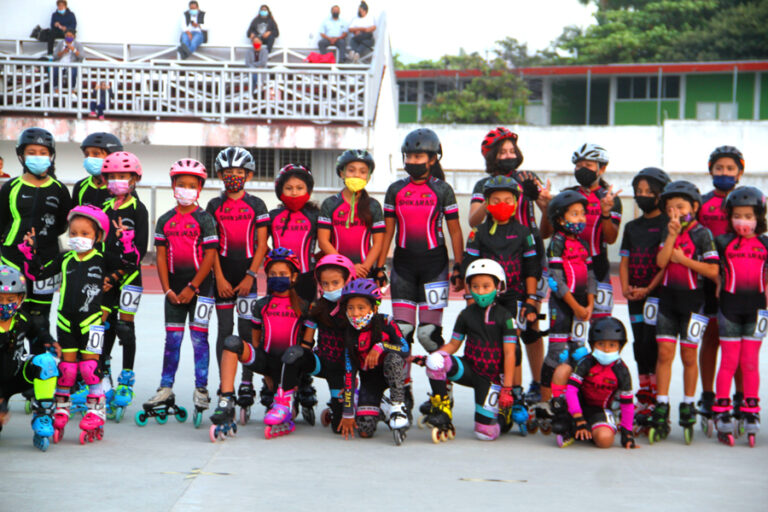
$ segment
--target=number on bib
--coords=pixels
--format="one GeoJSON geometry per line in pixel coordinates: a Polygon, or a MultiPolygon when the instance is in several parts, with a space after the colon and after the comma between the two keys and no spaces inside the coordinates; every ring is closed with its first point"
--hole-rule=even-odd
{"type": "Polygon", "coordinates": [[[589,322],[581,320],[574,319],[572,323],[571,341],[576,342],[583,343],[587,341],[587,336],[588,332],[589,322]]]}
{"type": "Polygon", "coordinates": [[[483,407],[486,410],[494,414],[498,414],[498,405],[499,395],[501,387],[499,384],[491,384],[483,407]]]}
{"type": "Polygon", "coordinates": [[[655,326],[657,322],[657,318],[659,305],[659,299],[655,297],[648,297],[644,303],[643,312],[644,323],[648,325],[655,326]]]}
{"type": "Polygon", "coordinates": [[[257,294],[253,293],[243,297],[238,296],[236,300],[236,310],[239,318],[247,320],[252,320],[252,315],[251,310],[253,305],[258,298],[257,294]]]}
{"type": "Polygon", "coordinates": [[[62,277],[61,274],[57,274],[57,275],[44,280],[38,280],[34,281],[33,285],[33,289],[34,293],[41,295],[47,295],[52,294],[59,288],[62,281],[62,277]]]}
{"type": "Polygon", "coordinates": [[[131,285],[126,285],[121,289],[120,296],[120,310],[127,313],[136,314],[141,298],[143,291],[143,287],[131,285]]]}
{"type": "Polygon", "coordinates": [[[604,313],[611,313],[614,305],[614,293],[611,284],[607,283],[598,283],[597,292],[595,299],[595,310],[604,313]]]}
{"type": "Polygon", "coordinates": [[[104,344],[105,327],[102,325],[92,325],[89,329],[89,334],[88,341],[86,346],[86,350],[95,354],[102,354],[103,342],[104,344]]]}
{"type": "Polygon", "coordinates": [[[697,345],[701,343],[702,337],[709,321],[708,317],[694,313],[692,312],[686,332],[686,339],[689,343],[697,345]]]}
{"type": "Polygon", "coordinates": [[[425,283],[424,288],[425,296],[428,309],[432,310],[445,309],[448,305],[449,285],[448,281],[439,281],[437,282],[425,283]]]}
{"type": "Polygon", "coordinates": [[[761,309],[757,311],[756,326],[754,336],[757,339],[763,339],[768,331],[768,310],[761,309]]]}
{"type": "Polygon", "coordinates": [[[214,298],[210,297],[198,296],[193,317],[193,322],[199,325],[208,326],[215,304],[214,298]]]}
{"type": "Polygon", "coordinates": [[[549,287],[548,282],[549,277],[547,272],[542,272],[542,278],[537,282],[536,295],[542,300],[546,298],[549,291],[549,287]]]}

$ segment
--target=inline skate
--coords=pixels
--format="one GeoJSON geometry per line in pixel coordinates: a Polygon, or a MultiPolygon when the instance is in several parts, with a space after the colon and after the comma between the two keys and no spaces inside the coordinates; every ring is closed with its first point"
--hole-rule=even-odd
{"type": "Polygon", "coordinates": [[[46,451],[55,432],[53,420],[53,415],[55,411],[55,405],[53,400],[33,400],[32,405],[33,417],[31,421],[31,425],[34,433],[33,442],[34,446],[42,451],[46,451]]]}
{"type": "Polygon", "coordinates": [[[118,423],[122,420],[125,410],[132,402],[134,396],[133,387],[135,384],[135,374],[132,370],[123,369],[118,378],[118,385],[108,398],[108,417],[118,423]]]}
{"type": "Polygon", "coordinates": [[[542,402],[535,403],[534,410],[534,416],[529,420],[528,427],[529,432],[534,433],[539,429],[543,435],[549,435],[552,431],[552,427],[553,413],[549,402],[542,402]]]}
{"type": "Polygon", "coordinates": [[[56,393],[54,397],[56,407],[53,422],[54,430],[53,439],[54,443],[58,443],[63,437],[65,428],[71,414],[72,405],[69,394],[64,394],[56,393]]]}
{"type": "Polygon", "coordinates": [[[250,419],[251,407],[254,403],[255,396],[255,392],[252,382],[242,382],[241,383],[238,389],[236,403],[240,408],[240,421],[241,425],[246,425],[250,419]]]}
{"type": "Polygon", "coordinates": [[[214,443],[218,440],[224,441],[227,436],[234,436],[237,432],[237,425],[235,421],[235,409],[236,401],[233,393],[226,393],[220,397],[218,405],[210,419],[213,423],[209,430],[209,439],[214,443]]]}
{"type": "Polygon", "coordinates": [[[387,423],[393,434],[394,442],[398,446],[402,444],[406,437],[406,432],[410,426],[410,422],[407,415],[407,410],[404,402],[393,402],[386,394],[382,399],[380,406],[381,416],[381,420],[387,423]]]}
{"type": "Polygon", "coordinates": [[[89,386],[85,384],[79,377],[78,380],[71,391],[71,407],[70,411],[72,414],[80,412],[83,416],[87,411],[87,398],[89,391],[89,386]]]}
{"type": "Polygon", "coordinates": [[[449,396],[432,395],[430,399],[430,411],[424,421],[425,426],[431,427],[431,436],[433,443],[438,444],[445,441],[454,439],[456,431],[452,421],[452,413],[451,400],[449,396]]]}
{"type": "Polygon", "coordinates": [[[514,400],[514,406],[504,409],[500,408],[498,418],[501,433],[506,433],[510,431],[515,424],[518,425],[519,432],[521,436],[527,436],[528,432],[527,428],[529,417],[528,409],[525,404],[524,391],[522,386],[516,386],[512,388],[512,393],[514,400]]]}
{"type": "Polygon", "coordinates": [[[697,412],[701,417],[701,427],[703,432],[707,437],[711,437],[715,431],[714,414],[712,408],[715,401],[715,396],[714,392],[708,391],[704,391],[701,395],[700,399],[697,403],[697,412]]]}
{"type": "Polygon", "coordinates": [[[307,374],[303,374],[300,381],[295,402],[300,407],[302,416],[307,423],[311,426],[315,425],[316,419],[314,407],[318,402],[316,392],[316,390],[312,384],[313,380],[311,376],[307,374]]]}
{"type": "Polygon", "coordinates": [[[175,404],[175,395],[170,387],[160,387],[155,395],[142,405],[143,410],[136,413],[135,417],[135,421],[138,426],[146,426],[149,417],[154,417],[159,424],[165,424],[171,415],[175,416],[178,422],[182,422],[186,421],[188,414],[186,409],[175,404]]]}
{"type": "Polygon", "coordinates": [[[272,408],[268,411],[264,418],[265,428],[265,438],[269,439],[289,434],[295,430],[295,424],[293,420],[291,405],[291,395],[285,394],[282,388],[278,388],[272,408]]]}
{"type": "Polygon", "coordinates": [[[736,426],[734,434],[737,439],[744,434],[744,421],[743,416],[741,413],[741,409],[744,404],[744,397],[743,393],[738,391],[734,393],[732,402],[733,404],[732,416],[735,422],[736,426]]]}
{"type": "Polygon", "coordinates": [[[262,379],[262,386],[260,390],[260,402],[265,408],[265,413],[271,409],[274,402],[275,392],[271,390],[267,384],[265,379],[262,379]]]}
{"type": "Polygon", "coordinates": [[[566,401],[564,395],[551,399],[552,423],[552,430],[556,435],[556,441],[559,447],[563,448],[571,445],[575,441],[573,427],[573,420],[568,410],[566,401]]]}
{"type": "Polygon", "coordinates": [[[682,402],[679,406],[679,424],[684,430],[684,437],[686,445],[690,445],[692,443],[694,436],[694,426],[696,422],[696,416],[697,412],[696,407],[692,404],[682,402]]]}
{"type": "Polygon", "coordinates": [[[332,398],[327,402],[327,406],[321,413],[321,423],[324,427],[329,426],[334,433],[341,434],[338,431],[338,427],[342,417],[343,407],[343,401],[339,398],[332,398]]]}
{"type": "Polygon", "coordinates": [[[210,404],[210,398],[207,389],[204,387],[196,387],[193,393],[193,401],[195,412],[193,422],[195,428],[199,428],[202,422],[203,416],[203,412],[209,408],[210,404]]]}
{"type": "Polygon", "coordinates": [[[661,403],[657,402],[653,409],[649,422],[650,427],[649,428],[648,435],[649,443],[653,444],[668,437],[670,430],[670,423],[669,419],[670,409],[668,403],[661,403]]]}
{"type": "Polygon", "coordinates": [[[87,405],[88,409],[78,425],[81,430],[80,437],[80,443],[83,444],[97,440],[101,440],[104,434],[104,430],[103,426],[106,420],[106,401],[104,395],[88,395],[87,400],[87,405]]]}
{"type": "Polygon", "coordinates": [[[759,403],[759,399],[755,398],[747,398],[744,404],[741,408],[741,412],[743,424],[743,428],[748,437],[748,443],[750,447],[754,447],[756,443],[756,436],[759,431],[760,426],[759,403]]]}
{"type": "Polygon", "coordinates": [[[652,412],[652,407],[655,401],[654,395],[651,389],[647,388],[640,388],[636,394],[637,402],[635,405],[634,416],[634,435],[638,435],[642,434],[647,435],[650,428],[650,419],[652,412]]]}

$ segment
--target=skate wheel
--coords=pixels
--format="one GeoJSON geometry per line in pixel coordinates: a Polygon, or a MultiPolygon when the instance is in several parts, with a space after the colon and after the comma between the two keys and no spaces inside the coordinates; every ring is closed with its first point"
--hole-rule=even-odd
{"type": "Polygon", "coordinates": [[[158,424],[166,424],[168,420],[167,412],[162,414],[158,414],[155,418],[158,424]]]}
{"type": "Polygon", "coordinates": [[[181,423],[185,422],[188,416],[186,409],[182,407],[178,407],[175,416],[177,421],[181,423]]]}
{"type": "Polygon", "coordinates": [[[744,420],[739,420],[738,425],[736,431],[736,436],[737,438],[742,436],[745,432],[744,424],[744,420]]]}
{"type": "Polygon", "coordinates": [[[756,443],[756,435],[752,433],[748,434],[748,443],[751,448],[754,448],[756,443]]]}
{"type": "Polygon", "coordinates": [[[686,445],[690,445],[692,443],[694,436],[693,428],[687,426],[684,430],[684,438],[686,445]]]}
{"type": "Polygon", "coordinates": [[[271,435],[271,426],[267,426],[264,431],[265,439],[270,439],[274,436],[271,435]]]}
{"type": "Polygon", "coordinates": [[[326,408],[321,411],[321,417],[320,415],[321,424],[323,427],[327,427],[330,425],[331,421],[331,415],[330,410],[326,408]]]}
{"type": "Polygon", "coordinates": [[[248,422],[250,418],[250,406],[239,409],[241,410],[240,411],[240,421],[241,425],[246,425],[248,422]]]}
{"type": "Polygon", "coordinates": [[[194,421],[194,426],[195,428],[199,428],[202,422],[203,416],[202,411],[197,411],[195,412],[194,421]]]}
{"type": "Polygon", "coordinates": [[[524,423],[520,425],[520,432],[521,436],[526,437],[528,434],[527,427],[525,423],[524,423]]]}
{"type": "Polygon", "coordinates": [[[658,433],[654,427],[651,427],[648,432],[648,434],[649,444],[653,445],[654,443],[659,441],[660,439],[659,433],[658,433]]]}
{"type": "Polygon", "coordinates": [[[562,448],[564,445],[564,439],[562,435],[558,434],[556,438],[556,443],[557,441],[558,446],[562,448]]]}
{"type": "Polygon", "coordinates": [[[142,411],[138,411],[135,416],[135,421],[138,426],[144,426],[146,425],[148,420],[148,416],[142,411]]]}
{"type": "Polygon", "coordinates": [[[98,428],[96,431],[95,436],[98,441],[102,440],[104,435],[104,431],[103,428],[98,428]]]}
{"type": "Polygon", "coordinates": [[[125,409],[122,407],[118,407],[115,412],[115,416],[114,419],[116,423],[120,423],[124,416],[125,409]]]}
{"type": "Polygon", "coordinates": [[[714,421],[711,419],[706,419],[702,420],[702,429],[706,437],[710,438],[712,437],[715,430],[714,425],[714,421]]]}
{"type": "Polygon", "coordinates": [[[726,441],[729,446],[733,447],[735,444],[735,439],[733,435],[731,434],[730,433],[727,437],[726,441]]]}
{"type": "Polygon", "coordinates": [[[405,433],[398,429],[394,430],[393,431],[393,435],[394,441],[396,446],[400,446],[405,438],[405,433]]]}
{"type": "Polygon", "coordinates": [[[431,435],[433,443],[438,444],[439,444],[441,440],[441,436],[439,431],[437,428],[433,428],[431,432],[431,435]]]}
{"type": "Polygon", "coordinates": [[[448,440],[452,440],[455,439],[455,428],[452,428],[446,432],[446,435],[448,440]]]}
{"type": "Polygon", "coordinates": [[[316,422],[316,417],[315,413],[314,408],[302,408],[302,416],[305,420],[310,426],[314,426],[316,422]]]}
{"type": "Polygon", "coordinates": [[[29,415],[32,412],[31,407],[31,400],[26,400],[25,402],[24,411],[25,409],[25,414],[29,415]]]}
{"type": "Polygon", "coordinates": [[[107,409],[106,418],[109,420],[115,420],[116,416],[116,409],[115,409],[108,407],[107,409]]]}
{"type": "Polygon", "coordinates": [[[424,429],[426,424],[426,416],[421,414],[417,420],[417,427],[420,429],[424,429]]]}
{"type": "Polygon", "coordinates": [[[217,425],[211,425],[211,426],[209,430],[209,437],[212,443],[215,443],[217,440],[217,425]]]}
{"type": "Polygon", "coordinates": [[[546,426],[546,428],[544,425],[540,426],[541,433],[544,435],[550,435],[552,431],[552,427],[550,426],[546,426]]]}
{"type": "Polygon", "coordinates": [[[80,436],[80,444],[83,445],[88,441],[88,435],[86,431],[81,431],[80,436]]]}
{"type": "Polygon", "coordinates": [[[61,439],[63,436],[63,430],[55,429],[54,431],[53,440],[54,444],[58,444],[58,443],[61,439]]]}
{"type": "Polygon", "coordinates": [[[538,424],[534,421],[536,420],[529,420],[526,425],[527,425],[527,429],[529,433],[533,435],[537,433],[538,429],[538,424]]]}
{"type": "Polygon", "coordinates": [[[43,452],[47,450],[49,446],[50,442],[50,437],[45,437],[35,435],[33,441],[34,446],[43,452]]]}
{"type": "Polygon", "coordinates": [[[238,428],[236,422],[232,422],[231,426],[228,432],[227,431],[227,435],[231,437],[235,437],[237,433],[238,428]]]}

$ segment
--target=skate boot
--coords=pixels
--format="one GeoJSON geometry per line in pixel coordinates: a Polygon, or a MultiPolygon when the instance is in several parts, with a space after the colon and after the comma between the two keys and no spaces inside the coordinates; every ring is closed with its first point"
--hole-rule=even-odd
{"type": "Polygon", "coordinates": [[[539,429],[543,435],[549,435],[552,431],[552,427],[553,413],[549,402],[542,402],[535,403],[534,410],[534,417],[529,422],[528,429],[531,433],[535,433],[539,429]]]}
{"type": "Polygon", "coordinates": [[[235,398],[233,393],[226,393],[221,396],[219,400],[218,405],[210,419],[213,424],[209,430],[209,437],[214,444],[218,440],[225,440],[227,435],[234,436],[237,431],[237,426],[234,419],[235,415],[235,398]]]}
{"type": "Polygon", "coordinates": [[[269,439],[280,436],[289,434],[295,430],[295,424],[292,417],[291,410],[291,394],[285,394],[282,388],[278,388],[272,408],[268,411],[264,418],[265,428],[265,438],[269,439]]]}
{"type": "Polygon", "coordinates": [[[175,396],[171,387],[160,387],[155,395],[142,405],[143,410],[136,413],[135,420],[138,426],[146,426],[149,417],[154,417],[159,424],[165,424],[170,415],[174,415],[179,422],[186,421],[188,414],[186,409],[175,404],[175,396]]]}
{"type": "Polygon", "coordinates": [[[250,418],[251,407],[254,403],[255,391],[252,383],[243,381],[240,385],[238,389],[236,403],[240,408],[240,423],[243,425],[247,424],[250,418]]]}
{"type": "Polygon", "coordinates": [[[652,406],[655,401],[655,397],[651,389],[647,387],[639,389],[636,395],[637,401],[635,405],[634,420],[634,434],[637,435],[643,434],[647,435],[650,427],[650,418],[652,411],[652,406]]]}
{"type": "Polygon", "coordinates": [[[327,407],[321,413],[321,424],[324,426],[329,426],[334,433],[340,434],[341,433],[337,430],[342,417],[343,407],[343,403],[341,399],[335,398],[337,399],[332,398],[326,403],[327,407]]]}
{"type": "Polygon", "coordinates": [[[443,397],[439,395],[432,395],[430,402],[430,410],[425,420],[424,424],[432,428],[431,435],[433,442],[437,444],[443,441],[451,440],[455,438],[455,428],[452,423],[452,410],[450,397],[447,396],[443,397]]]}
{"type": "Polygon", "coordinates": [[[193,393],[193,402],[195,409],[195,413],[193,419],[194,427],[199,428],[202,422],[203,416],[203,412],[209,408],[210,404],[210,398],[207,389],[204,387],[197,387],[193,393]]]}
{"type": "Polygon", "coordinates": [[[86,404],[89,388],[82,380],[78,379],[71,393],[71,407],[70,412],[73,414],[78,412],[84,415],[87,411],[87,404],[86,404]]]}
{"type": "Polygon", "coordinates": [[[525,394],[525,402],[528,407],[533,406],[541,401],[541,387],[540,383],[536,381],[532,381],[529,386],[528,390],[525,394]]]}
{"type": "Polygon", "coordinates": [[[514,404],[511,409],[511,421],[518,426],[519,431],[522,436],[527,436],[527,425],[529,418],[529,413],[526,405],[524,391],[522,386],[515,386],[512,390],[514,400],[514,404]]]}
{"type": "Polygon", "coordinates": [[[32,405],[32,409],[34,414],[31,423],[32,429],[34,433],[33,442],[34,446],[42,451],[46,451],[55,432],[53,420],[53,416],[55,409],[55,405],[54,400],[33,400],[32,405]]]}
{"type": "Polygon", "coordinates": [[[759,431],[760,425],[760,417],[759,413],[760,409],[759,404],[759,399],[755,398],[747,398],[744,404],[741,408],[742,419],[744,423],[744,431],[748,437],[748,442],[750,447],[754,447],[756,443],[756,436],[759,431]]]}
{"type": "Polygon", "coordinates": [[[701,426],[702,430],[707,437],[712,437],[715,429],[714,426],[714,414],[712,410],[715,400],[715,396],[714,392],[708,391],[703,391],[701,395],[700,399],[697,403],[697,412],[701,417],[701,426]]]}
{"type": "Polygon", "coordinates": [[[406,408],[403,402],[391,402],[387,396],[385,399],[388,403],[387,405],[388,411],[387,410],[388,425],[393,434],[394,441],[397,446],[401,445],[406,436],[406,432],[410,425],[408,417],[406,413],[406,408]]]}
{"type": "Polygon", "coordinates": [[[123,369],[118,378],[118,385],[114,392],[111,404],[111,408],[114,415],[113,419],[118,423],[122,420],[125,410],[131,403],[134,396],[133,387],[135,383],[135,374],[132,370],[123,369]]]}
{"type": "Polygon", "coordinates": [[[306,374],[301,377],[297,395],[297,400],[301,408],[301,414],[304,419],[310,426],[314,426],[316,421],[314,407],[318,402],[316,393],[316,389],[312,385],[313,380],[311,376],[306,374]]]}
{"type": "Polygon", "coordinates": [[[266,379],[262,379],[262,386],[260,390],[260,402],[265,408],[265,412],[267,412],[271,409],[274,402],[275,392],[269,389],[265,380],[266,379]]]}
{"type": "Polygon", "coordinates": [[[80,437],[80,443],[93,442],[94,439],[101,440],[104,434],[103,426],[106,420],[106,401],[104,395],[88,395],[87,400],[88,410],[81,420],[79,426],[81,430],[80,437]]]}
{"type": "Polygon", "coordinates": [[[741,409],[744,403],[744,397],[743,393],[738,391],[734,393],[732,402],[733,406],[732,416],[736,424],[736,428],[734,433],[736,438],[738,438],[744,434],[744,422],[743,417],[741,413],[741,409]]]}
{"type": "Polygon", "coordinates": [[[22,392],[22,395],[25,400],[25,414],[32,414],[32,402],[34,398],[34,388],[30,387],[22,392]]]}
{"type": "Polygon", "coordinates": [[[575,440],[574,436],[573,419],[568,410],[565,396],[561,396],[551,399],[551,408],[553,416],[552,423],[552,432],[557,433],[556,441],[559,447],[563,448],[571,445],[575,440]]]}
{"type": "Polygon", "coordinates": [[[670,426],[669,417],[670,409],[668,403],[661,403],[657,402],[653,409],[649,422],[650,426],[648,433],[649,443],[653,444],[663,439],[666,439],[670,431],[670,426]]]}
{"type": "Polygon", "coordinates": [[[54,430],[53,439],[54,443],[58,443],[63,437],[66,425],[70,417],[72,404],[71,405],[70,394],[56,393],[54,397],[56,408],[53,421],[54,430]]]}
{"type": "MultiPolygon", "coordinates": [[[[693,428],[696,422],[696,407],[692,404],[684,403],[680,403],[679,408],[679,425],[684,428],[684,438],[687,445],[691,444],[694,436],[694,432],[693,428]]],[[[710,406],[710,412],[711,410],[711,404],[710,406]]]]}

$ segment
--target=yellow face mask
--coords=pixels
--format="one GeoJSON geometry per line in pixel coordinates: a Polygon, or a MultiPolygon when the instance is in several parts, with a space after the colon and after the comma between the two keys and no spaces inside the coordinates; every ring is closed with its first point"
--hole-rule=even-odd
{"type": "Polygon", "coordinates": [[[344,180],[345,185],[348,189],[354,193],[356,193],[364,189],[367,184],[367,180],[362,178],[354,177],[349,177],[344,180]]]}

